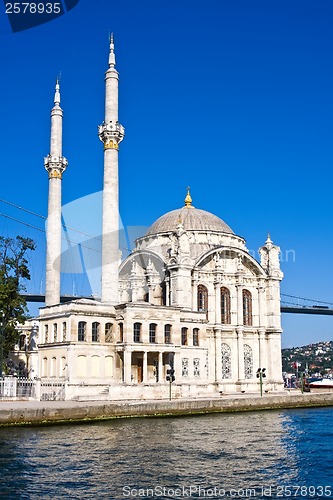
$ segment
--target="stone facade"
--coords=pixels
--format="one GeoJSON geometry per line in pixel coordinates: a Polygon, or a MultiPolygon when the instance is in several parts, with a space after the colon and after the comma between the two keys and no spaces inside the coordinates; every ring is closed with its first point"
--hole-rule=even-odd
{"type": "Polygon", "coordinates": [[[168,397],[170,388],[167,378],[168,370],[174,370],[175,380],[172,384],[172,397],[196,397],[238,392],[259,392],[259,381],[256,375],[258,368],[266,368],[265,390],[278,391],[282,388],[280,301],[280,282],[283,276],[279,264],[279,249],[269,237],[260,251],[260,264],[251,256],[245,245],[245,240],[235,234],[229,226],[217,216],[193,206],[189,190],[185,199],[185,205],[160,217],[136,243],[135,250],[118,266],[118,237],[113,236],[117,233],[118,201],[118,147],[124,136],[124,129],[118,122],[118,74],[115,69],[114,43],[111,38],[109,66],[106,76],[106,119],[99,128],[99,136],[104,145],[103,246],[102,293],[101,301],[83,299],[64,304],[48,302],[40,311],[37,330],[34,322],[34,338],[38,338],[38,348],[33,348],[33,370],[41,380],[62,379],[66,388],[66,398],[144,399],[168,397]]]}
{"type": "MultiPolygon", "coordinates": [[[[38,341],[38,375],[42,378],[65,378],[67,398],[104,397],[113,399],[132,398],[162,398],[168,396],[169,384],[165,379],[170,368],[175,369],[175,381],[172,385],[173,397],[206,396],[210,394],[242,392],[258,392],[259,388],[256,372],[258,368],[266,368],[265,390],[274,391],[282,389],[280,306],[280,281],[282,277],[278,260],[279,248],[268,238],[261,250],[261,265],[246,250],[244,240],[231,233],[193,227],[186,230],[180,221],[176,229],[154,234],[149,230],[146,236],[137,240],[136,248],[119,267],[119,289],[120,303],[115,306],[91,300],[83,299],[61,305],[44,307],[40,310],[38,341]]],[[[189,206],[193,220],[203,212],[189,206]]]]}

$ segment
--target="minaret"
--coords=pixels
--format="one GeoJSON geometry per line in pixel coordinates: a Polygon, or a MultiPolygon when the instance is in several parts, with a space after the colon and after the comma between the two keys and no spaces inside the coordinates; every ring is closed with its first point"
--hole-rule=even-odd
{"type": "Polygon", "coordinates": [[[110,36],[109,67],[105,74],[105,119],[98,129],[99,137],[104,145],[104,178],[103,191],[102,254],[102,281],[101,300],[106,303],[115,304],[118,302],[118,277],[119,255],[119,224],[118,179],[118,153],[119,143],[123,140],[125,132],[123,126],[118,123],[118,73],[115,67],[115,59],[113,35],[110,36]]]}
{"type": "Polygon", "coordinates": [[[67,159],[62,156],[62,128],[63,112],[60,106],[60,87],[57,79],[55,91],[54,106],[51,111],[51,125],[50,154],[44,160],[44,166],[48,173],[49,178],[48,212],[46,238],[46,285],[45,302],[46,306],[52,305],[60,303],[60,267],[61,245],[61,185],[62,175],[68,164],[67,159]]]}

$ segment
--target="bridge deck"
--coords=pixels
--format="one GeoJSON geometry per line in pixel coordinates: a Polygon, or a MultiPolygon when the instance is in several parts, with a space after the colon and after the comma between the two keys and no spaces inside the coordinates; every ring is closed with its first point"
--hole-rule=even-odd
{"type": "MultiPolygon", "coordinates": [[[[325,306],[287,306],[281,305],[281,313],[306,314],[329,315],[333,315],[333,309],[325,306]]],[[[45,303],[45,295],[35,294],[21,294],[26,300],[28,302],[45,303]]],[[[82,298],[86,298],[93,299],[93,297],[84,297],[64,295],[60,297],[60,302],[64,303],[68,302],[82,298]]]]}

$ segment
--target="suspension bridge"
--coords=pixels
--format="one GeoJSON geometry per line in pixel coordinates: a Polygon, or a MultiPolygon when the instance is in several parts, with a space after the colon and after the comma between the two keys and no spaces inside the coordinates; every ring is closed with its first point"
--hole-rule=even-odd
{"type": "Polygon", "coordinates": [[[333,303],[327,302],[322,302],[317,300],[309,299],[291,295],[281,293],[281,313],[307,314],[328,315],[333,315],[333,303]]]}
{"type": "MultiPolygon", "coordinates": [[[[281,313],[307,314],[328,315],[333,315],[333,303],[319,301],[286,294],[281,294],[281,313]]],[[[45,302],[45,295],[39,294],[20,294],[25,298],[27,302],[34,302],[41,303],[45,302]]],[[[98,298],[91,296],[69,295],[62,295],[60,298],[61,303],[64,303],[82,298],[86,298],[98,300],[98,298]]]]}
{"type": "MultiPolygon", "coordinates": [[[[25,226],[30,236],[32,232],[40,235],[45,232],[45,225],[46,217],[8,201],[0,198],[0,202],[10,210],[5,213],[0,211],[0,219],[9,221],[11,225],[16,225],[25,226]],[[34,222],[36,219],[43,222],[43,227],[34,222]],[[23,214],[28,217],[28,220],[22,220],[23,214]]],[[[281,313],[300,314],[325,315],[333,315],[333,302],[327,302],[281,293],[281,313]]],[[[78,234],[81,241],[80,247],[88,249],[96,252],[100,252],[99,246],[101,241],[101,237],[62,224],[65,232],[64,238],[68,244],[78,245],[78,241],[76,237],[78,234]]],[[[81,298],[98,299],[95,295],[90,295],[82,288],[81,293],[63,294],[60,299],[61,303],[67,302],[81,298]]],[[[26,299],[27,303],[45,303],[45,296],[40,289],[40,293],[22,293],[22,296],[26,299]]],[[[124,253],[131,253],[130,245],[121,247],[124,253]]],[[[38,289],[37,283],[35,283],[32,289],[38,289]]],[[[35,263],[31,262],[31,267],[35,268],[35,263]]],[[[44,275],[44,271],[41,271],[41,275],[44,275]]]]}

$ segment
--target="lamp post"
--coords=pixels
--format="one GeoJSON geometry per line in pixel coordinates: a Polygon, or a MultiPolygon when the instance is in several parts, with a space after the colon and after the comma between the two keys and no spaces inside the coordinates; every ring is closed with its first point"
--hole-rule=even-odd
{"type": "Polygon", "coordinates": [[[0,332],[0,378],[2,378],[3,374],[3,369],[2,371],[3,363],[3,350],[4,332],[4,321],[5,315],[3,311],[1,319],[0,332]]]}
{"type": "Polygon", "coordinates": [[[175,371],[172,367],[169,369],[167,369],[167,374],[166,379],[169,383],[169,399],[171,402],[172,396],[172,382],[175,381],[175,371]]]}
{"type": "Polygon", "coordinates": [[[263,392],[263,378],[266,378],[266,369],[264,368],[258,368],[257,372],[256,373],[256,377],[259,378],[260,388],[260,394],[262,398],[263,392]]]}
{"type": "Polygon", "coordinates": [[[3,350],[4,332],[4,319],[5,315],[3,311],[2,314],[1,318],[0,337],[0,378],[2,378],[3,374],[3,350]]]}

